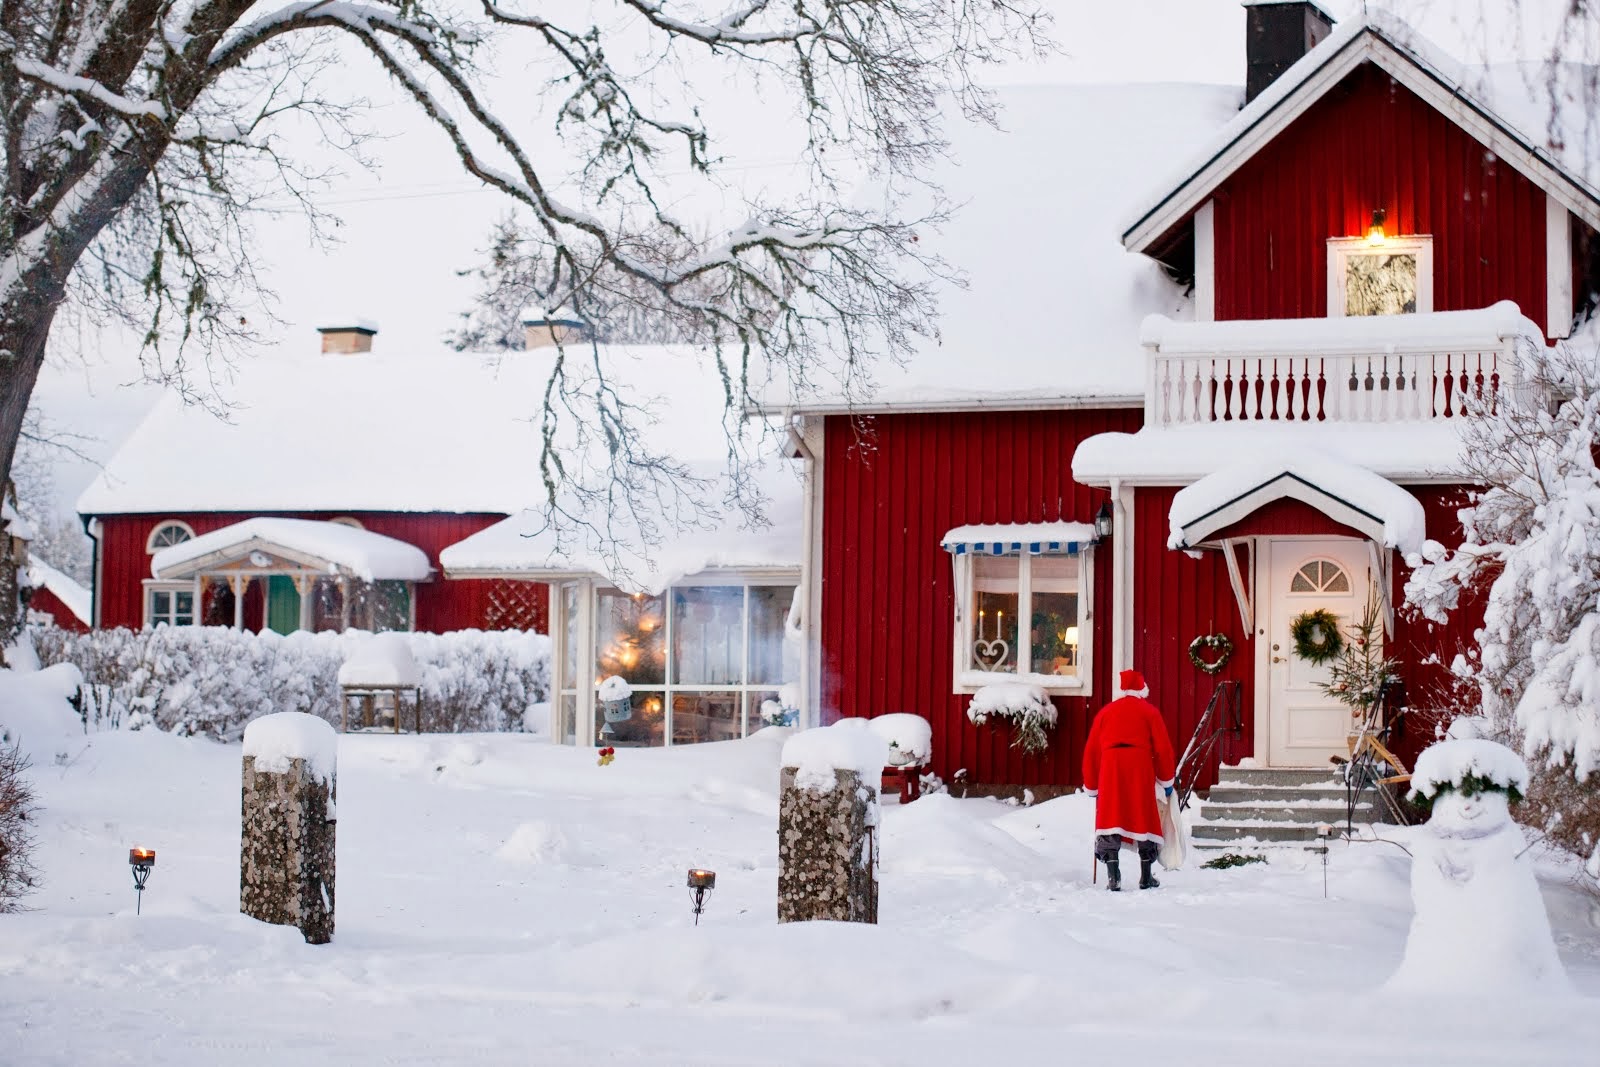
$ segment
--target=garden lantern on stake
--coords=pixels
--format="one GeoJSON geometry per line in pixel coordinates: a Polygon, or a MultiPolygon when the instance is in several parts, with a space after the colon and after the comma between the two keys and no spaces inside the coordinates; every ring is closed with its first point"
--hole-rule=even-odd
{"type": "Polygon", "coordinates": [[[688,870],[687,884],[691,891],[696,927],[704,908],[706,895],[715,888],[716,875],[713,871],[697,868],[688,870]]]}
{"type": "Polygon", "coordinates": [[[142,894],[155,861],[155,851],[136,847],[129,850],[129,862],[133,875],[136,892],[136,914],[142,914],[142,894]]]}

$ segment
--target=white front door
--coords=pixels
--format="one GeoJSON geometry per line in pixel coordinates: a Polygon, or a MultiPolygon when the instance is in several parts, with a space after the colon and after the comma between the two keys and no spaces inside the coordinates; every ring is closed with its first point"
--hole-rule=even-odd
{"type": "Polygon", "coordinates": [[[1308,610],[1325,609],[1337,615],[1346,628],[1364,612],[1371,584],[1367,542],[1355,539],[1330,540],[1271,540],[1266,560],[1270,610],[1266,622],[1266,643],[1257,653],[1264,656],[1266,750],[1268,766],[1328,768],[1330,757],[1348,755],[1347,735],[1351,724],[1349,707],[1325,695],[1317,686],[1330,680],[1328,665],[1316,666],[1295,654],[1290,628],[1295,618],[1308,610]]]}

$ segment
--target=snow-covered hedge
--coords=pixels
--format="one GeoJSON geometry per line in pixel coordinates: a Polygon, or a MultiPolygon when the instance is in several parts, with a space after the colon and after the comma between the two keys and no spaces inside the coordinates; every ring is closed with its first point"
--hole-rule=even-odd
{"type": "MultiPolygon", "coordinates": [[[[364,632],[259,634],[218,627],[160,627],[152,631],[104,630],[78,635],[51,627],[33,632],[41,663],[73,662],[85,676],[79,699],[89,729],[150,726],[186,734],[203,733],[226,741],[239,740],[247,723],[260,715],[289,711],[310,713],[336,724],[340,716],[338,672],[345,659],[372,638],[364,632]]],[[[512,631],[489,632],[471,630],[438,634],[403,634],[421,671],[422,729],[434,732],[521,730],[526,707],[548,699],[550,645],[546,636],[512,631]]]]}

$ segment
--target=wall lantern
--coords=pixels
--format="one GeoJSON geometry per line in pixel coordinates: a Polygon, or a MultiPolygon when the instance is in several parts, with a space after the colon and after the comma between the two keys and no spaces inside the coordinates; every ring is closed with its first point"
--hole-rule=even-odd
{"type": "Polygon", "coordinates": [[[716,875],[713,871],[702,869],[689,869],[687,877],[687,884],[691,891],[696,927],[700,916],[703,912],[707,894],[715,888],[716,875]]]}
{"type": "Polygon", "coordinates": [[[1367,234],[1367,241],[1369,245],[1380,246],[1384,244],[1386,239],[1384,224],[1386,220],[1386,210],[1381,207],[1372,209],[1371,224],[1367,234]]]}
{"type": "Polygon", "coordinates": [[[142,895],[151,870],[155,862],[155,850],[139,848],[130,848],[129,861],[133,876],[136,892],[136,914],[142,914],[142,895]]]}
{"type": "Polygon", "coordinates": [[[1105,502],[1095,516],[1094,527],[1096,537],[1101,540],[1109,539],[1113,532],[1113,512],[1110,502],[1105,502]]]}

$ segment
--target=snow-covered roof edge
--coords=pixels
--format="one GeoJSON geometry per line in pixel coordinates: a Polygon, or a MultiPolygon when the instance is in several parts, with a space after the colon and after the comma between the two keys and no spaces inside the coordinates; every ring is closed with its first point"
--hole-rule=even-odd
{"type": "Polygon", "coordinates": [[[33,588],[46,590],[56,597],[78,620],[86,625],[92,625],[92,593],[68,575],[35,557],[30,557],[27,567],[28,584],[33,588]]]}
{"type": "Polygon", "coordinates": [[[1405,82],[1406,66],[1423,76],[1419,83],[1406,85],[1421,96],[1430,84],[1478,116],[1532,158],[1533,168],[1506,151],[1499,154],[1541,187],[1557,195],[1568,208],[1591,225],[1600,228],[1600,191],[1492,106],[1467,78],[1464,67],[1391,12],[1373,9],[1348,20],[1283,73],[1221,129],[1138,210],[1129,215],[1123,226],[1123,243],[1130,251],[1144,252],[1260,148],[1331,89],[1361,62],[1371,60],[1405,82]],[[1322,79],[1326,84],[1310,85],[1325,70],[1333,70],[1337,77],[1322,79]],[[1247,139],[1251,142],[1245,151],[1234,153],[1247,139]],[[1570,189],[1554,189],[1564,182],[1570,189]]]}
{"type": "Polygon", "coordinates": [[[1140,327],[1141,344],[1168,353],[1247,355],[1275,355],[1312,349],[1323,355],[1346,347],[1366,352],[1392,351],[1413,345],[1431,351],[1456,351],[1492,348],[1509,339],[1523,339],[1544,347],[1544,330],[1525,316],[1515,302],[1504,299],[1486,308],[1401,315],[1212,321],[1184,321],[1161,315],[1146,316],[1140,327]]]}
{"type": "Polygon", "coordinates": [[[1425,535],[1425,513],[1419,500],[1405,489],[1361,466],[1322,458],[1302,457],[1287,461],[1240,464],[1219,470],[1181,489],[1170,504],[1168,549],[1188,548],[1272,499],[1287,497],[1301,499],[1405,555],[1420,551],[1425,535]]]}
{"type": "Polygon", "coordinates": [[[431,575],[431,566],[424,551],[404,541],[340,523],[288,518],[264,517],[245,520],[163,549],[151,558],[151,574],[157,578],[168,576],[213,554],[227,553],[235,555],[255,549],[278,550],[347,570],[356,577],[369,581],[391,580],[424,581],[431,575]]]}

